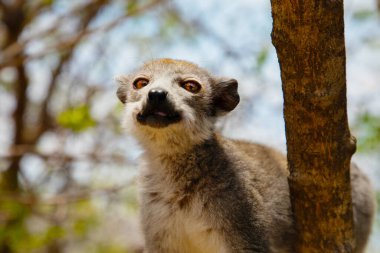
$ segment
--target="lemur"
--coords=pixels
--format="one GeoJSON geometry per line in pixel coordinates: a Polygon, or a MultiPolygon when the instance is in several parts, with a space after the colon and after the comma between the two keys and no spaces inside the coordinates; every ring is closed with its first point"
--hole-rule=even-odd
{"type": "MultiPolygon", "coordinates": [[[[117,77],[119,84],[117,96],[125,106],[123,117],[123,126],[137,138],[144,150],[142,167],[140,173],[140,185],[141,219],[145,242],[145,253],[238,253],[269,252],[294,253],[295,234],[287,179],[288,173],[285,156],[273,149],[265,146],[226,138],[216,133],[214,126],[217,118],[233,110],[239,104],[238,82],[234,79],[216,77],[194,64],[186,61],[167,59],[160,59],[147,62],[134,73],[117,77]]],[[[356,253],[360,253],[364,251],[370,232],[375,209],[374,196],[368,180],[355,165],[351,165],[351,172],[354,215],[357,243],[356,253]]]]}

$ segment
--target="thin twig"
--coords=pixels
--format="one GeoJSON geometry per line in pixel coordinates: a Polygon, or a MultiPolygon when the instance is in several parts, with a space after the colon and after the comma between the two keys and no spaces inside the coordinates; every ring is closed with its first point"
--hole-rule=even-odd
{"type": "Polygon", "coordinates": [[[118,154],[114,154],[104,155],[100,149],[99,151],[81,155],[72,155],[62,152],[56,152],[51,154],[40,152],[42,151],[37,150],[35,146],[31,145],[15,145],[10,148],[8,153],[2,156],[1,158],[6,159],[10,159],[14,158],[21,157],[26,154],[32,154],[36,155],[45,160],[51,160],[62,159],[68,161],[68,162],[72,161],[85,160],[94,161],[100,163],[106,162],[110,162],[121,164],[135,164],[126,158],[122,155],[118,154]]]}

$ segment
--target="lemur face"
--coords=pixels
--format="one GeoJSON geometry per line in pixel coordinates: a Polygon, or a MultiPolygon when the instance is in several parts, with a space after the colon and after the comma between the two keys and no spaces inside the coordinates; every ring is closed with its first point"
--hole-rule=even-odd
{"type": "Polygon", "coordinates": [[[237,92],[237,81],[233,79],[226,79],[216,78],[212,76],[205,70],[190,62],[167,59],[160,59],[151,61],[145,64],[134,73],[127,76],[118,77],[117,80],[120,84],[117,93],[118,97],[125,105],[124,125],[130,130],[134,132],[143,132],[147,134],[169,132],[178,134],[177,131],[181,130],[182,134],[201,135],[205,137],[212,129],[216,117],[234,109],[239,101],[239,96],[237,92]]]}

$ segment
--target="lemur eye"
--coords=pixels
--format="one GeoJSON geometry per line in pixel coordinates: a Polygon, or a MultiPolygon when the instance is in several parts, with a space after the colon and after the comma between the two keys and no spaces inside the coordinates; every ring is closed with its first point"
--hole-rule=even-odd
{"type": "Polygon", "coordinates": [[[183,81],[185,82],[181,83],[181,87],[188,91],[192,93],[196,93],[200,91],[201,89],[201,85],[197,82],[193,80],[188,80],[190,81],[183,81]]]}
{"type": "Polygon", "coordinates": [[[136,89],[140,89],[146,86],[147,84],[148,86],[149,80],[145,78],[137,78],[133,83],[133,87],[136,89]]]}

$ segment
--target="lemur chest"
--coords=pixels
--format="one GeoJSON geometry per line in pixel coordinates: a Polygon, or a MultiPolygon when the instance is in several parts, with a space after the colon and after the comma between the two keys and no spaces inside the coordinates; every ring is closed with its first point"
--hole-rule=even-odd
{"type": "Polygon", "coordinates": [[[170,249],[168,253],[172,252],[195,253],[222,253],[226,252],[224,241],[219,233],[207,221],[208,214],[200,198],[199,193],[189,192],[182,188],[175,187],[168,182],[159,180],[154,182],[149,180],[144,185],[142,195],[142,220],[147,240],[149,240],[150,236],[154,234],[164,248],[170,249]]]}

